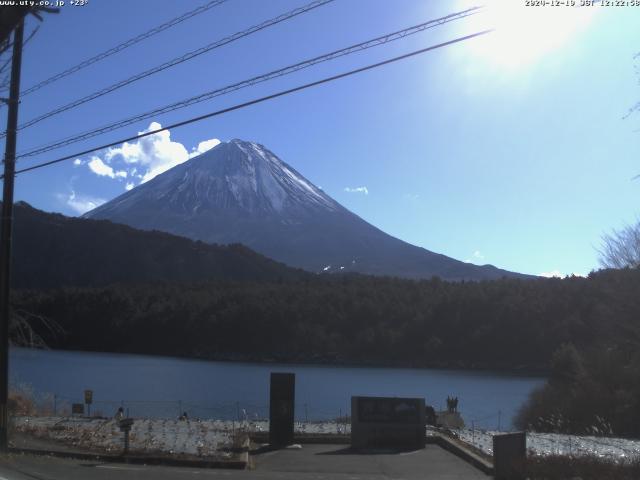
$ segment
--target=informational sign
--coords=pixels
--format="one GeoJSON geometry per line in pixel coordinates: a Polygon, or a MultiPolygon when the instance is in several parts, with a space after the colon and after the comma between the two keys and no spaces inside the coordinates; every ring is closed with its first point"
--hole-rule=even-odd
{"type": "Polygon", "coordinates": [[[72,406],[72,415],[84,415],[84,404],[80,403],[73,403],[72,406]]]}
{"type": "Polygon", "coordinates": [[[291,373],[271,373],[270,386],[270,418],[269,439],[270,445],[283,446],[292,444],[294,439],[294,416],[295,394],[295,374],[291,373]]]}
{"type": "Polygon", "coordinates": [[[359,449],[384,447],[382,448],[424,448],[426,441],[426,426],[425,403],[423,398],[371,397],[352,397],[351,406],[351,432],[352,447],[359,449]]]}
{"type": "Polygon", "coordinates": [[[526,457],[526,432],[516,432],[514,433],[494,435],[493,440],[494,474],[494,478],[500,480],[517,480],[526,478],[524,473],[526,457]]]}
{"type": "Polygon", "coordinates": [[[84,392],[84,396],[85,404],[90,405],[92,404],[93,392],[92,390],[85,390],[84,392]]]}
{"type": "Polygon", "coordinates": [[[369,423],[403,423],[414,424],[420,421],[421,412],[424,408],[419,399],[393,398],[365,397],[358,397],[358,413],[360,422],[369,423]]]}

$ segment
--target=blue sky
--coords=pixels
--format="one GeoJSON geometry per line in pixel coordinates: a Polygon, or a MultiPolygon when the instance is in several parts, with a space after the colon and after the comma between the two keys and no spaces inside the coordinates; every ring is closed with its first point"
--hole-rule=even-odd
{"type": "MultiPolygon", "coordinates": [[[[403,240],[459,259],[532,274],[551,272],[584,274],[598,267],[596,248],[603,233],[637,219],[640,181],[632,178],[640,172],[640,113],[622,118],[640,99],[638,66],[640,7],[597,7],[575,9],[553,7],[524,8],[517,0],[491,1],[489,12],[171,113],[19,163],[24,167],[144,131],[153,123],[168,124],[493,26],[497,32],[353,77],[181,128],[153,139],[17,176],[16,197],[42,209],[76,216],[90,205],[113,198],[155,173],[222,139],[242,138],[263,144],[348,208],[379,228],[403,240]]],[[[336,49],[466,8],[471,1],[339,0],[231,44],[19,132],[18,152],[336,49]]],[[[21,122],[191,50],[307,3],[303,0],[229,0],[222,5],[22,99],[21,122]]],[[[64,6],[58,16],[49,15],[25,50],[22,89],[199,5],[206,1],[90,0],[85,7],[64,6]]],[[[30,18],[27,33],[38,23],[30,18]]]]}

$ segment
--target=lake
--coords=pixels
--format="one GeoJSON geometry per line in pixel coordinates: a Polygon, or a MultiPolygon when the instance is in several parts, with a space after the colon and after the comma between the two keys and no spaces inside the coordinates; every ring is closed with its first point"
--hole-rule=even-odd
{"type": "Polygon", "coordinates": [[[445,408],[447,395],[459,397],[459,410],[468,426],[473,422],[476,427],[511,429],[513,416],[534,388],[544,383],[544,378],[492,372],[456,370],[350,367],[220,362],[137,355],[35,350],[12,347],[10,354],[11,384],[32,390],[41,403],[59,414],[68,410],[71,403],[82,403],[84,389],[93,389],[92,412],[110,416],[122,405],[135,417],[175,417],[185,410],[191,417],[229,419],[246,416],[268,418],[269,378],[271,372],[292,372],[296,374],[296,420],[329,420],[350,413],[350,396],[357,395],[423,397],[438,410],[445,408]]]}

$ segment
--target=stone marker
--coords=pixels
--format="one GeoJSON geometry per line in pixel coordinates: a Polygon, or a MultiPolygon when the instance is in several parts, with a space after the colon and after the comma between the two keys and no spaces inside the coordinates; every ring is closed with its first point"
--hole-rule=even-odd
{"type": "Polygon", "coordinates": [[[270,411],[269,444],[277,446],[286,446],[292,444],[294,439],[294,416],[295,394],[295,374],[291,373],[271,373],[270,390],[270,411]]]}
{"type": "Polygon", "coordinates": [[[363,397],[354,396],[351,400],[351,439],[352,447],[357,449],[382,447],[405,448],[417,449],[425,447],[426,437],[425,400],[422,398],[363,397]]]}
{"type": "Polygon", "coordinates": [[[498,480],[523,480],[525,477],[524,471],[526,458],[526,432],[518,432],[514,433],[493,435],[494,478],[498,480]]]}

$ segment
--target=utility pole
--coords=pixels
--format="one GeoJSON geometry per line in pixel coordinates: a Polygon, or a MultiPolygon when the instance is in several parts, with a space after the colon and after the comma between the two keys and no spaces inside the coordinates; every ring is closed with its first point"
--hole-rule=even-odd
{"type": "Polygon", "coordinates": [[[8,424],[9,418],[8,409],[9,357],[9,333],[10,311],[9,301],[10,285],[11,250],[16,146],[20,85],[20,79],[24,24],[24,19],[17,24],[14,33],[10,90],[8,105],[7,132],[5,148],[3,187],[2,215],[0,219],[0,451],[6,451],[8,447],[8,424]]]}

